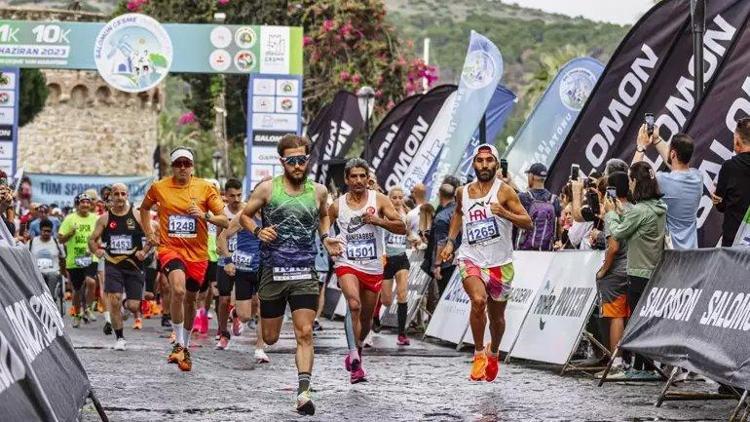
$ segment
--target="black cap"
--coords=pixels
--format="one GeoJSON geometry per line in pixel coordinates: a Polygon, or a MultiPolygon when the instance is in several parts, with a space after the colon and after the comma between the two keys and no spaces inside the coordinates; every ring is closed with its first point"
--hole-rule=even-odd
{"type": "Polygon", "coordinates": [[[546,178],[548,174],[548,172],[547,168],[544,164],[540,163],[535,163],[530,166],[530,167],[526,172],[527,174],[531,174],[538,177],[546,178]]]}

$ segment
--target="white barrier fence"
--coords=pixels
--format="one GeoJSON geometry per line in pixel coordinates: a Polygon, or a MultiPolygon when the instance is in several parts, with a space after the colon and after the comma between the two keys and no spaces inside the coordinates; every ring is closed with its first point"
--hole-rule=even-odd
{"type": "MultiPolygon", "coordinates": [[[[601,251],[540,252],[516,251],[514,255],[515,276],[510,300],[506,309],[506,329],[500,349],[514,357],[564,365],[577,343],[596,299],[595,274],[602,262],[603,255],[601,251]]],[[[470,307],[469,298],[464,291],[457,271],[446,289],[435,311],[425,335],[457,344],[474,342],[468,326],[470,307]]],[[[485,343],[489,341],[489,329],[485,330],[485,343]]]]}

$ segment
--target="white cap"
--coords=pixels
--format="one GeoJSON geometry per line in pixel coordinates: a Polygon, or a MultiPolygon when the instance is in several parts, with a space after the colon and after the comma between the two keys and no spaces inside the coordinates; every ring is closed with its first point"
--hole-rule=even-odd
{"type": "Polygon", "coordinates": [[[480,144],[475,148],[473,153],[472,158],[476,158],[476,156],[480,153],[484,152],[488,152],[492,154],[495,158],[495,159],[499,161],[499,154],[495,146],[490,144],[480,144]]]}
{"type": "Polygon", "coordinates": [[[178,148],[173,151],[170,156],[170,159],[173,164],[176,161],[180,158],[185,158],[191,161],[192,162],[194,161],[192,151],[191,153],[188,149],[182,148],[178,148]]]}

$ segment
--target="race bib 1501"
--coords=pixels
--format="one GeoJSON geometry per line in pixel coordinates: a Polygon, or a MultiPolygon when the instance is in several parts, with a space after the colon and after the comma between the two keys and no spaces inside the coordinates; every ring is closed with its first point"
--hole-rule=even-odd
{"type": "Polygon", "coordinates": [[[472,245],[478,243],[484,243],[497,238],[500,236],[497,223],[494,217],[468,223],[467,226],[467,232],[465,235],[469,244],[472,245]]]}
{"type": "Polygon", "coordinates": [[[376,243],[375,239],[366,239],[364,240],[352,240],[347,242],[346,249],[347,259],[354,261],[361,261],[378,259],[376,251],[376,243]]]}
{"type": "Polygon", "coordinates": [[[170,215],[168,221],[168,237],[193,238],[197,237],[197,222],[195,217],[184,215],[170,215]]]}

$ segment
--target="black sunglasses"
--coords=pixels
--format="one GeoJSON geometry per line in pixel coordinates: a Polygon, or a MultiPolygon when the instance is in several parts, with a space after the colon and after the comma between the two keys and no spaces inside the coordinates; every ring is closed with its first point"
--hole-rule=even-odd
{"type": "Polygon", "coordinates": [[[291,166],[300,165],[305,165],[310,157],[307,155],[295,155],[297,156],[283,157],[281,158],[284,163],[291,166]]]}
{"type": "Polygon", "coordinates": [[[179,160],[172,163],[172,167],[179,168],[189,168],[193,167],[193,163],[187,160],[179,160]]]}

